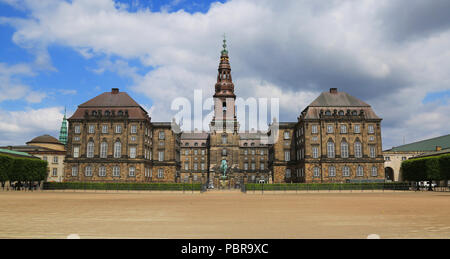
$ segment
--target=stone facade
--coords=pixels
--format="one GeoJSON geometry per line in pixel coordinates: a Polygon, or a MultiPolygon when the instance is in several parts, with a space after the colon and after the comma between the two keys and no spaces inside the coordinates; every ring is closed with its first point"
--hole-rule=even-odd
{"type": "Polygon", "coordinates": [[[347,182],[352,181],[384,181],[383,156],[381,146],[381,119],[377,116],[369,105],[356,98],[332,88],[329,92],[322,93],[319,97],[301,112],[297,122],[271,123],[269,132],[239,132],[240,126],[237,120],[234,87],[226,44],[221,54],[214,96],[214,113],[209,132],[191,132],[175,133],[172,129],[177,124],[165,122],[151,122],[146,111],[125,93],[121,93],[116,89],[98,96],[79,106],[69,122],[65,177],[67,181],[183,182],[207,184],[211,187],[238,187],[245,183],[347,182]],[[275,144],[269,145],[267,139],[276,138],[275,144]],[[221,167],[224,163],[228,167],[225,176],[221,167]],[[103,144],[107,151],[102,151],[103,144]]]}
{"type": "Polygon", "coordinates": [[[43,135],[38,137],[37,137],[32,140],[21,146],[14,146],[0,147],[0,148],[5,149],[22,152],[25,152],[38,158],[48,162],[47,172],[48,176],[46,180],[48,182],[64,182],[64,160],[66,153],[66,149],[63,143],[60,142],[55,138],[49,135],[43,135]]]}
{"type": "Polygon", "coordinates": [[[74,115],[68,119],[69,123],[65,173],[65,181],[97,182],[176,182],[179,169],[179,134],[172,132],[170,123],[151,123],[146,111],[138,105],[125,93],[119,93],[118,89],[114,89],[109,93],[105,93],[79,106],[74,115]]]}
{"type": "Polygon", "coordinates": [[[293,135],[294,131],[295,131],[296,123],[274,123],[279,132],[271,132],[268,134],[277,134],[276,140],[274,144],[270,146],[270,157],[269,166],[273,174],[273,179],[274,183],[281,183],[300,182],[296,179],[297,175],[293,173],[297,171],[297,165],[295,164],[295,160],[293,160],[296,148],[293,135]]]}
{"type": "Polygon", "coordinates": [[[384,181],[384,170],[381,137],[381,118],[377,117],[369,105],[347,94],[332,88],[329,92],[322,93],[318,98],[301,113],[297,123],[280,123],[280,132],[277,143],[272,146],[273,163],[271,168],[274,172],[274,182],[350,182],[354,181],[365,182],[384,181]]]}
{"type": "Polygon", "coordinates": [[[205,184],[208,178],[209,158],[209,133],[200,132],[198,133],[182,133],[181,138],[181,182],[190,183],[201,183],[205,184]]]}

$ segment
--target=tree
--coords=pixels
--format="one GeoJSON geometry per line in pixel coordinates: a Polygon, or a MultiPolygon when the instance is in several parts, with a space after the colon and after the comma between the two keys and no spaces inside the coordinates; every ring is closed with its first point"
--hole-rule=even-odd
{"type": "Polygon", "coordinates": [[[431,157],[419,158],[407,160],[402,162],[401,169],[403,173],[404,179],[408,181],[413,181],[417,182],[422,181],[429,181],[429,189],[427,190],[432,190],[432,180],[438,181],[446,178],[441,167],[442,163],[440,157],[434,156],[436,157],[431,157]]]}
{"type": "Polygon", "coordinates": [[[434,180],[438,181],[443,179],[440,168],[439,163],[439,158],[437,157],[430,157],[425,160],[426,171],[427,175],[427,180],[429,181],[429,185],[428,190],[432,191],[432,181],[434,180]]]}
{"type": "Polygon", "coordinates": [[[1,155],[0,156],[0,181],[3,189],[5,187],[5,183],[9,180],[10,171],[11,171],[13,164],[13,158],[9,156],[1,155]]]}
{"type": "Polygon", "coordinates": [[[443,179],[447,181],[445,181],[446,186],[449,179],[450,181],[450,154],[444,154],[446,155],[441,155],[439,158],[439,163],[441,174],[443,179]]]}

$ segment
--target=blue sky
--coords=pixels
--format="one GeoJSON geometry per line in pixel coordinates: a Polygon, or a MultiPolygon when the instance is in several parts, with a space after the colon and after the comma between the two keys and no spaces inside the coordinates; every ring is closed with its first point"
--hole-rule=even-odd
{"type": "Polygon", "coordinates": [[[227,35],[236,93],[241,97],[275,97],[280,99],[280,121],[295,121],[299,113],[323,91],[336,87],[368,102],[383,119],[383,148],[402,144],[404,136],[407,142],[448,134],[450,127],[450,49],[450,18],[444,10],[450,9],[450,3],[444,0],[422,1],[395,0],[389,1],[331,1],[287,0],[282,2],[266,0],[241,0],[219,1],[181,0],[164,1],[160,0],[71,0],[0,0],[0,145],[21,144],[40,134],[50,134],[57,137],[65,106],[69,116],[78,105],[103,92],[118,88],[129,93],[134,99],[149,111],[154,121],[168,121],[175,114],[170,109],[170,101],[178,97],[193,98],[193,89],[202,89],[205,98],[212,95],[223,33],[227,35]]]}
{"type": "MultiPolygon", "coordinates": [[[[106,72],[102,74],[96,74],[89,70],[97,68],[97,62],[101,61],[105,56],[101,55],[88,59],[84,58],[80,53],[69,47],[58,45],[50,45],[48,49],[52,64],[55,70],[43,71],[34,76],[21,77],[20,80],[27,85],[36,90],[48,93],[48,95],[43,102],[37,103],[28,103],[24,100],[8,100],[0,103],[0,108],[8,111],[21,110],[25,106],[35,109],[47,107],[49,102],[56,106],[66,106],[71,112],[78,105],[90,98],[95,96],[99,93],[107,91],[113,88],[122,88],[132,84],[131,80],[112,72],[106,72]]],[[[148,8],[154,11],[175,12],[183,10],[189,13],[194,13],[199,12],[204,13],[208,11],[209,7],[212,2],[226,2],[224,1],[198,0],[190,1],[180,0],[176,1],[152,0],[121,0],[115,2],[129,5],[127,10],[134,12],[148,8]]],[[[15,31],[11,26],[5,25],[0,25],[0,35],[2,40],[0,43],[0,61],[8,64],[12,64],[32,62],[34,58],[33,54],[13,42],[12,38],[15,31]]],[[[31,12],[24,10],[18,10],[12,6],[0,2],[0,16],[5,17],[18,17],[25,18],[29,16],[31,12]]],[[[138,61],[132,59],[128,61],[131,66],[137,67],[143,72],[147,72],[153,69],[150,67],[142,66],[138,61]]],[[[137,102],[151,106],[153,100],[137,95],[133,97],[137,102]]],[[[114,55],[110,59],[115,60],[114,55]]]]}

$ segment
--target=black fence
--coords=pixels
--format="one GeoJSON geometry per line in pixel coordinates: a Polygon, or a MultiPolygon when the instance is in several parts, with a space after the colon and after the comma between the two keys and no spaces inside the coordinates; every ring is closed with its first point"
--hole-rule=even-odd
{"type": "Polygon", "coordinates": [[[248,192],[281,191],[297,191],[315,192],[324,191],[351,191],[349,192],[358,191],[407,191],[414,190],[413,186],[409,183],[309,183],[293,183],[291,184],[247,184],[241,188],[242,192],[248,192]]]}
{"type": "Polygon", "coordinates": [[[423,191],[421,192],[427,191],[444,192],[450,192],[450,187],[448,186],[433,186],[431,189],[427,186],[416,186],[412,187],[412,190],[417,191],[423,191]]]}
{"type": "Polygon", "coordinates": [[[51,182],[46,182],[43,186],[43,190],[81,190],[88,191],[92,190],[111,191],[171,191],[192,192],[196,191],[200,192],[204,189],[202,184],[198,183],[106,183],[72,182],[65,182],[61,183],[51,182]]]}

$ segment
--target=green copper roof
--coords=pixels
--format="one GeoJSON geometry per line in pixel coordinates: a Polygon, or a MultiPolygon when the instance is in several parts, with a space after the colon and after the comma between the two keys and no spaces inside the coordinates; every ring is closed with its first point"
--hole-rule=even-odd
{"type": "Polygon", "coordinates": [[[33,157],[35,157],[27,153],[23,152],[15,151],[7,149],[0,149],[0,153],[5,153],[7,154],[19,156],[33,157]]]}
{"type": "Polygon", "coordinates": [[[412,151],[427,151],[429,152],[436,151],[436,147],[438,146],[444,149],[450,148],[450,134],[447,135],[416,142],[392,148],[392,149],[386,151],[392,151],[396,152],[407,151],[405,152],[412,151]]]}
{"type": "Polygon", "coordinates": [[[226,48],[227,47],[226,42],[226,37],[224,33],[223,37],[224,37],[223,43],[223,47],[222,54],[227,54],[228,52],[226,48]]]}
{"type": "Polygon", "coordinates": [[[67,127],[66,110],[65,111],[61,127],[60,132],[59,141],[65,145],[67,144],[67,136],[68,138],[67,127]]]}

